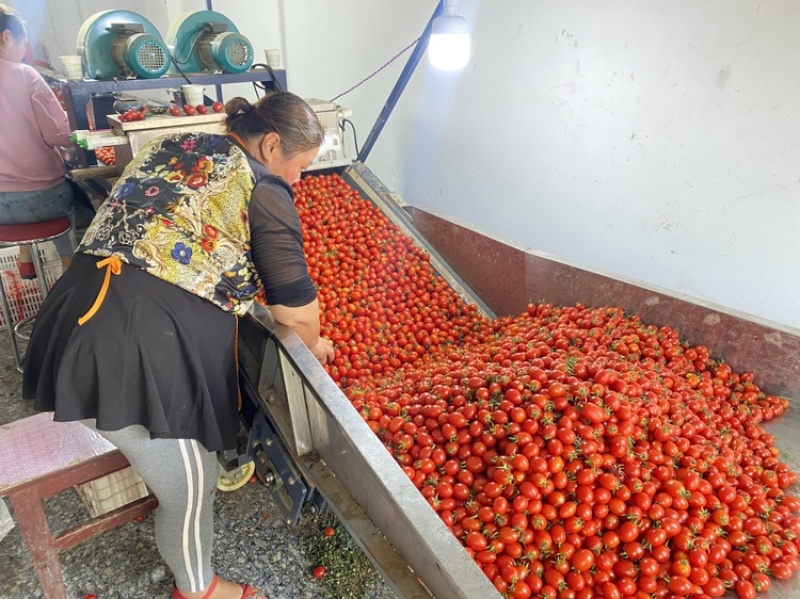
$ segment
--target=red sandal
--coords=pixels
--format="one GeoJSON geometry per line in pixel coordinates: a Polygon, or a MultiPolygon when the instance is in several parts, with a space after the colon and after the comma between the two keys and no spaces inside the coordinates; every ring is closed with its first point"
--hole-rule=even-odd
{"type": "MultiPolygon", "coordinates": [[[[266,596],[258,592],[257,588],[247,584],[243,585],[239,585],[242,587],[242,594],[240,599],[266,599],[266,596]]],[[[200,599],[209,599],[213,593],[219,581],[218,575],[214,574],[211,582],[205,593],[200,599]]],[[[177,588],[173,583],[172,599],[187,599],[177,588]]]]}

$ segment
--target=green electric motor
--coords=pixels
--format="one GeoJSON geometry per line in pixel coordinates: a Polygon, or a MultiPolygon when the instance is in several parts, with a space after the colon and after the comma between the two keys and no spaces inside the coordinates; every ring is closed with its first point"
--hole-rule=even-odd
{"type": "Polygon", "coordinates": [[[184,14],[171,24],[166,37],[166,41],[175,61],[175,66],[185,73],[221,72],[238,74],[247,71],[254,62],[254,53],[252,45],[248,39],[240,33],[231,20],[216,11],[199,11],[184,14]]]}
{"type": "Polygon", "coordinates": [[[157,78],[166,74],[170,67],[171,56],[168,48],[158,31],[149,20],[131,11],[119,10],[110,10],[97,13],[85,21],[79,32],[77,42],[77,52],[82,56],[84,72],[87,77],[100,80],[106,80],[120,78],[157,78]]]}

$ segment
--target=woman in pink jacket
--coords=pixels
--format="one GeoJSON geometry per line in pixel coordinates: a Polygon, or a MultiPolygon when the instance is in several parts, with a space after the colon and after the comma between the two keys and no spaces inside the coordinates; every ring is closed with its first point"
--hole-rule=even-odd
{"type": "MultiPolygon", "coordinates": [[[[25,52],[27,36],[23,21],[10,9],[0,3],[0,116],[0,192],[0,224],[23,224],[40,222],[71,216],[74,225],[72,188],[65,179],[65,167],[57,147],[72,145],[69,139],[70,130],[66,115],[55,96],[42,77],[34,68],[21,62],[25,52]]],[[[20,254],[20,273],[23,278],[35,278],[29,247],[22,247],[20,254]]],[[[73,252],[70,240],[63,236],[56,241],[56,248],[64,263],[68,262],[73,252]]]]}

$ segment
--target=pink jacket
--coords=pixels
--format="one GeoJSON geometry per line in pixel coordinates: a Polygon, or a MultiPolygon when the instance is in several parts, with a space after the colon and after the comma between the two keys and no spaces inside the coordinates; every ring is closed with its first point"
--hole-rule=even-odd
{"type": "Polygon", "coordinates": [[[66,115],[52,91],[38,72],[30,66],[0,59],[0,192],[36,191],[52,187],[64,180],[65,169],[61,156],[55,148],[61,145],[71,145],[69,141],[70,130],[66,115]]]}

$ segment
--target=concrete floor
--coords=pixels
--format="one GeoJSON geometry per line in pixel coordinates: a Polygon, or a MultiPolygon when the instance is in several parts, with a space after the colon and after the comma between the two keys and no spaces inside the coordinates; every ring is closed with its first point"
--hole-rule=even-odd
{"type": "MultiPolygon", "coordinates": [[[[226,578],[255,584],[271,598],[292,599],[330,599],[331,595],[308,574],[312,566],[307,560],[299,543],[298,532],[286,526],[277,507],[263,487],[249,484],[232,493],[218,493],[215,508],[215,548],[213,562],[216,571],[226,578]]],[[[61,563],[69,598],[82,599],[87,593],[95,593],[99,599],[149,599],[169,597],[172,581],[155,548],[152,515],[141,522],[132,522],[61,553],[61,563]]],[[[15,527],[0,543],[0,599],[33,599],[42,597],[29,557],[18,531],[15,527]]],[[[15,370],[5,330],[0,330],[0,425],[34,414],[31,403],[20,398],[21,375],[15,370]]],[[[60,530],[85,518],[87,513],[77,494],[72,490],[51,499],[45,507],[52,530],[60,530]]],[[[381,583],[377,588],[366,589],[363,597],[389,599],[395,595],[381,583]]]]}

